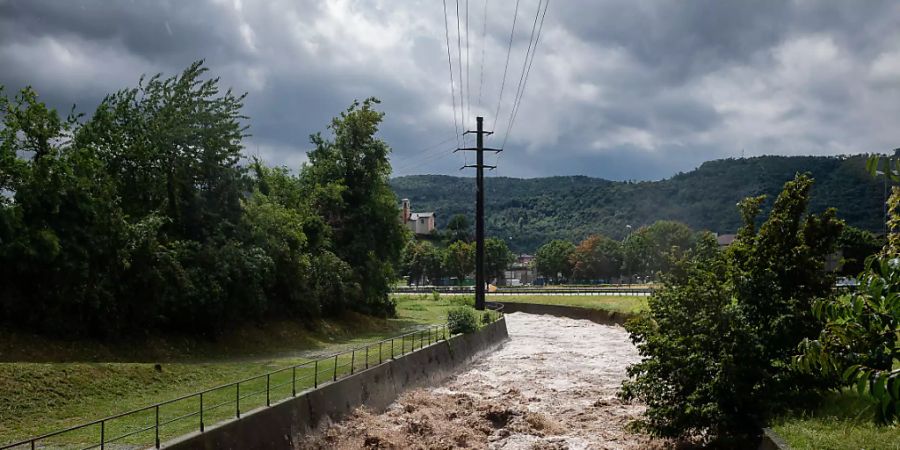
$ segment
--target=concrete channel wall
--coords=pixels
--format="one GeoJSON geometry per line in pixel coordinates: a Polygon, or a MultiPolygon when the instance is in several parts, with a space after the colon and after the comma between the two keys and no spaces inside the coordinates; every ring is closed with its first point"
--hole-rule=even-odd
{"type": "Polygon", "coordinates": [[[520,312],[529,314],[548,315],[583,320],[588,320],[597,323],[607,325],[623,325],[625,321],[632,317],[632,314],[602,310],[560,305],[553,305],[525,303],[501,302],[504,306],[504,313],[520,312]]]}
{"type": "Polygon", "coordinates": [[[319,387],[273,405],[248,412],[239,418],[210,427],[204,432],[187,435],[165,444],[164,448],[181,450],[244,449],[290,449],[298,447],[303,436],[313,430],[325,419],[338,420],[362,404],[377,411],[385,409],[406,389],[418,386],[435,385],[481,353],[491,351],[509,338],[505,319],[501,319],[472,334],[454,336],[446,341],[442,341],[339,380],[319,387]]]}

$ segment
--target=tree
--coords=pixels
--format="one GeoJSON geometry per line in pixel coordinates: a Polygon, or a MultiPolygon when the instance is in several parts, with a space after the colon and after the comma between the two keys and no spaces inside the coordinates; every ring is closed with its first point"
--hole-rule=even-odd
{"type": "MultiPolygon", "coordinates": [[[[0,93],[0,268],[0,323],[33,331],[69,336],[90,335],[100,337],[160,329],[212,335],[237,322],[274,317],[304,319],[351,309],[389,315],[394,307],[387,295],[407,232],[397,220],[396,201],[388,185],[387,145],[375,136],[383,115],[373,109],[375,100],[354,104],[331,124],[332,137],[312,136],[315,147],[299,176],[282,167],[269,167],[257,160],[241,165],[245,118],[241,114],[243,97],[220,89],[218,79],[209,77],[199,61],[175,77],[142,79],[137,88],[120,91],[107,97],[87,121],[74,114],[64,121],[28,88],[11,100],[0,93]]],[[[424,271],[440,272],[439,252],[424,250],[424,271]]]]}
{"type": "Polygon", "coordinates": [[[815,299],[830,295],[833,277],[824,270],[827,257],[833,251],[842,227],[833,209],[818,215],[805,215],[812,181],[808,176],[799,175],[784,186],[765,222],[757,229],[755,221],[765,197],[748,198],[739,205],[744,224],[734,244],[721,254],[708,234],[696,249],[685,253],[662,278],[663,288],[650,299],[650,311],[625,325],[644,359],[628,368],[630,379],[623,384],[623,398],[640,400],[648,406],[643,423],[645,429],[660,436],[708,439],[748,436],[781,405],[788,404],[803,393],[830,385],[826,378],[802,373],[791,366],[791,357],[801,340],[817,335],[822,326],[812,315],[811,305],[815,299]]]}
{"type": "Polygon", "coordinates": [[[451,217],[446,227],[446,238],[448,244],[460,241],[468,242],[471,241],[471,225],[467,217],[462,214],[458,214],[451,217]]]}
{"type": "MultiPolygon", "coordinates": [[[[822,374],[840,382],[844,386],[855,389],[860,395],[867,395],[876,401],[875,416],[879,422],[890,423],[900,421],[900,188],[894,186],[888,204],[887,241],[881,252],[867,259],[864,270],[859,275],[859,285],[855,291],[835,297],[823,296],[813,307],[813,314],[825,324],[818,336],[804,340],[799,347],[799,354],[794,361],[796,367],[808,372],[822,374]]],[[[895,177],[900,168],[895,172],[889,162],[886,169],[895,177]]],[[[856,236],[852,241],[867,241],[856,236]]],[[[877,165],[877,158],[873,158],[875,162],[872,171],[877,165]]]]}
{"type": "Polygon", "coordinates": [[[573,279],[584,280],[609,279],[620,275],[623,262],[623,256],[622,245],[618,242],[601,235],[591,235],[580,243],[571,254],[572,273],[573,279]]]}
{"type": "Polygon", "coordinates": [[[459,285],[462,285],[466,277],[473,272],[475,264],[474,258],[475,254],[475,250],[474,245],[462,241],[458,241],[449,245],[444,253],[444,267],[450,276],[456,277],[459,285]]]}
{"type": "Polygon", "coordinates": [[[444,253],[442,249],[426,241],[424,244],[424,250],[422,254],[422,258],[424,265],[425,274],[431,284],[434,285],[438,284],[444,276],[444,253]]]}
{"type": "Polygon", "coordinates": [[[443,256],[439,249],[430,242],[413,240],[408,243],[403,255],[403,261],[401,265],[410,282],[417,284],[425,277],[433,284],[442,278],[443,256]]]}
{"type": "Polygon", "coordinates": [[[408,231],[397,219],[399,212],[396,198],[389,185],[390,165],[388,159],[389,148],[385,142],[375,136],[384,114],[373,109],[379,100],[371,98],[360,103],[356,101],[344,112],[333,120],[329,128],[333,135],[329,140],[318,134],[310,136],[315,149],[308,153],[309,161],[302,168],[300,178],[306,194],[333,231],[334,254],[354,268],[357,275],[356,280],[362,290],[362,303],[354,306],[366,312],[393,315],[393,304],[388,297],[391,279],[395,277],[394,268],[398,266],[408,231]]]}
{"type": "Polygon", "coordinates": [[[850,226],[846,226],[841,235],[838,242],[838,246],[842,253],[843,261],[840,271],[841,275],[855,277],[864,270],[866,258],[876,254],[883,246],[883,242],[871,232],[850,226]]]}
{"type": "Polygon", "coordinates": [[[574,244],[568,241],[558,240],[554,240],[539,248],[535,255],[535,266],[538,273],[553,280],[557,285],[562,279],[570,277],[572,271],[571,256],[575,248],[574,244]]]}
{"type": "Polygon", "coordinates": [[[509,249],[505,241],[497,238],[489,238],[485,240],[484,263],[484,270],[487,281],[502,279],[506,268],[515,260],[515,256],[509,249]]]}
{"type": "Polygon", "coordinates": [[[201,79],[208,71],[199,60],[178,75],[165,79],[157,75],[146,80],[142,77],[137,88],[122,90],[105,98],[88,122],[75,135],[75,147],[94,148],[115,181],[126,214],[133,217],[142,217],[152,213],[163,213],[167,218],[164,227],[167,234],[176,238],[203,241],[231,233],[240,221],[241,212],[240,197],[248,187],[244,169],[239,166],[246,126],[241,122],[246,118],[240,113],[245,95],[235,95],[229,90],[221,94],[218,78],[201,79]]]}
{"type": "Polygon", "coordinates": [[[643,227],[628,236],[622,244],[623,256],[623,273],[632,277],[648,277],[651,273],[651,265],[654,257],[653,248],[649,238],[643,227]]]}
{"type": "Polygon", "coordinates": [[[41,331],[52,331],[60,333],[104,335],[117,332],[132,316],[133,308],[141,306],[130,301],[117,302],[121,277],[126,269],[129,245],[133,236],[123,213],[113,180],[106,174],[104,165],[93,150],[70,146],[67,138],[78,126],[74,119],[62,121],[55,110],[48,109],[31,89],[23,89],[12,102],[5,98],[0,103],[2,126],[0,133],[0,161],[14,172],[2,174],[3,189],[10,189],[14,202],[0,202],[0,275],[0,317],[15,318],[17,324],[41,331]]]}

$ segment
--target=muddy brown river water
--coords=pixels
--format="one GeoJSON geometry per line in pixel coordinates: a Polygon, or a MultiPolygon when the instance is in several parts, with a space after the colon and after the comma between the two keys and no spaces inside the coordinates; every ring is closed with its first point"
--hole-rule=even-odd
{"type": "Polygon", "coordinates": [[[518,313],[506,315],[510,339],[502,347],[471,365],[438,387],[413,390],[404,394],[383,413],[375,415],[362,407],[341,423],[331,424],[305,444],[304,448],[354,449],[359,448],[401,449],[412,448],[431,449],[470,448],[510,449],[633,449],[656,448],[662,445],[626,431],[626,424],[642,413],[642,406],[624,403],[616,398],[616,392],[625,376],[625,367],[639,358],[623,327],[596,324],[588,321],[518,313]]]}

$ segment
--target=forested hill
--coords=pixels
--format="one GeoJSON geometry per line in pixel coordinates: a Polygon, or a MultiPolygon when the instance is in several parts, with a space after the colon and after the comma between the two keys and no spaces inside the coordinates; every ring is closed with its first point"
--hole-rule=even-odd
{"type": "MultiPolygon", "coordinates": [[[[696,229],[705,229],[721,233],[735,232],[741,222],[735,204],[745,197],[763,194],[769,195],[768,207],[785,182],[799,172],[810,172],[815,180],[810,209],[817,213],[830,206],[837,207],[839,216],[851,225],[874,231],[882,230],[883,180],[870,177],[864,170],[866,155],[847,157],[795,157],[773,156],[709,161],[692,171],[665,180],[644,182],[617,182],[581,176],[522,179],[486,176],[486,223],[488,236],[504,237],[515,251],[530,252],[546,241],[556,238],[579,240],[592,233],[600,233],[619,239],[627,233],[626,224],[636,228],[663,218],[681,221],[696,229]]],[[[410,198],[414,211],[436,211],[439,227],[443,227],[452,215],[462,213],[474,219],[474,179],[439,175],[419,175],[394,178],[392,185],[399,198],[410,198]]]]}

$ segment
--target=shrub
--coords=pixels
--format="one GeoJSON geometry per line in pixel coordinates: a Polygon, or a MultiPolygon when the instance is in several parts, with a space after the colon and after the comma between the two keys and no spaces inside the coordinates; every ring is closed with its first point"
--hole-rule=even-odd
{"type": "Polygon", "coordinates": [[[776,409],[795,400],[808,397],[809,391],[830,386],[825,377],[800,372],[791,365],[792,356],[801,340],[817,336],[822,324],[813,316],[811,306],[815,299],[830,295],[833,277],[824,270],[825,259],[833,250],[842,225],[831,209],[818,216],[805,215],[812,179],[800,175],[785,185],[765,223],[757,229],[756,218],[761,209],[762,197],[750,198],[740,204],[744,223],[734,244],[726,252],[720,252],[711,236],[704,237],[693,252],[674,264],[674,270],[663,278],[663,286],[651,299],[649,312],[628,323],[627,328],[643,359],[628,369],[630,379],[623,384],[622,396],[626,399],[638,399],[648,405],[641,428],[660,436],[726,442],[731,439],[741,439],[756,431],[776,409]]]}
{"type": "Polygon", "coordinates": [[[432,297],[435,302],[441,301],[440,300],[440,294],[437,290],[433,290],[432,293],[432,297]]]}
{"type": "Polygon", "coordinates": [[[474,332],[478,329],[476,311],[472,308],[467,306],[463,306],[452,309],[448,311],[448,328],[451,334],[462,334],[474,332]]]}
{"type": "Polygon", "coordinates": [[[824,298],[816,302],[813,313],[826,324],[817,338],[804,340],[799,347],[801,354],[795,360],[795,366],[809,372],[824,374],[850,388],[855,388],[860,395],[867,395],[876,401],[875,416],[879,422],[890,423],[900,420],[900,258],[900,188],[895,186],[888,202],[890,214],[888,224],[890,231],[887,244],[880,254],[866,260],[865,270],[858,276],[859,285],[855,292],[832,298],[824,298]]]}

